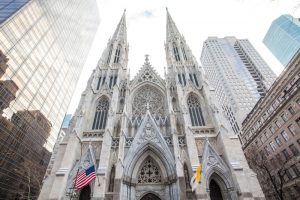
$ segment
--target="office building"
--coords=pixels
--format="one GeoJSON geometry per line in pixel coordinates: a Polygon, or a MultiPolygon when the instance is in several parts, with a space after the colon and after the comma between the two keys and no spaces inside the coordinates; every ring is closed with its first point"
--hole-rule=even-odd
{"type": "Polygon", "coordinates": [[[261,185],[267,199],[274,200],[279,199],[281,194],[284,199],[300,199],[300,84],[300,53],[297,53],[286,68],[276,80],[264,98],[259,101],[244,121],[241,136],[242,146],[250,167],[258,174],[258,179],[261,185]]]}
{"type": "Polygon", "coordinates": [[[0,2],[0,24],[7,20],[11,17],[31,0],[4,0],[0,2]]]}
{"type": "Polygon", "coordinates": [[[226,37],[224,38],[210,37],[204,42],[201,57],[201,61],[207,77],[211,85],[215,90],[217,99],[222,109],[232,128],[237,135],[240,131],[241,123],[259,99],[264,96],[267,90],[276,78],[275,74],[265,62],[247,39],[237,39],[234,37],[226,37]]]}
{"type": "Polygon", "coordinates": [[[1,120],[4,124],[0,124],[0,133],[1,137],[0,144],[1,148],[0,155],[1,159],[0,172],[0,198],[5,199],[12,199],[25,198],[36,199],[41,187],[41,182],[49,161],[52,150],[77,82],[91,45],[99,23],[97,4],[95,0],[87,0],[83,1],[77,0],[33,0],[27,1],[14,0],[0,2],[0,15],[1,22],[0,26],[1,74],[1,120]],[[25,161],[39,169],[38,176],[32,178],[25,166],[29,166],[25,161]],[[13,182],[18,185],[9,184],[13,182]]]}
{"type": "Polygon", "coordinates": [[[300,18],[294,18],[293,16],[289,15],[283,15],[273,21],[268,31],[263,40],[264,43],[267,47],[272,53],[280,62],[283,66],[287,66],[288,64],[296,53],[300,48],[300,18]]]}

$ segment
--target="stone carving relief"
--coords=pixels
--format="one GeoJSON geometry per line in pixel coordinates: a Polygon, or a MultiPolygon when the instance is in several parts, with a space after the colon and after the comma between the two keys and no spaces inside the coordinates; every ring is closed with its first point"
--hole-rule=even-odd
{"type": "Polygon", "coordinates": [[[151,126],[153,125],[149,122],[149,119],[146,124],[144,129],[143,130],[142,134],[141,134],[139,139],[138,144],[142,143],[146,141],[151,141],[155,143],[160,143],[159,138],[158,140],[157,135],[154,129],[155,128],[151,126]]]}
{"type": "Polygon", "coordinates": [[[208,159],[207,165],[212,166],[216,165],[217,163],[217,159],[213,156],[209,156],[208,159]]]}

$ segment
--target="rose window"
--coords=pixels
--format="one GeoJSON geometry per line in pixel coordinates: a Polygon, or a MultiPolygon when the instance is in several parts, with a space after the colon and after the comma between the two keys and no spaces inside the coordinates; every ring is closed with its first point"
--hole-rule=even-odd
{"type": "Polygon", "coordinates": [[[133,115],[138,117],[143,116],[146,112],[147,108],[149,109],[151,114],[155,116],[163,116],[164,114],[164,97],[161,92],[160,92],[155,88],[151,86],[144,86],[137,91],[132,104],[133,108],[133,115]]]}

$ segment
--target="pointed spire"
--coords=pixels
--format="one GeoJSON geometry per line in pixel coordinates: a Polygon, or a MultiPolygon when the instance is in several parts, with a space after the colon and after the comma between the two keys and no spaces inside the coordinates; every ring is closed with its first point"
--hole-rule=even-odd
{"type": "Polygon", "coordinates": [[[167,26],[166,37],[166,41],[167,41],[172,38],[175,37],[180,37],[181,35],[172,18],[168,10],[168,8],[166,8],[167,16],[167,26]]]}
{"type": "Polygon", "coordinates": [[[120,21],[116,29],[112,38],[112,41],[116,40],[123,41],[126,43],[127,43],[127,35],[126,18],[126,9],[124,9],[124,11],[120,21]]]}

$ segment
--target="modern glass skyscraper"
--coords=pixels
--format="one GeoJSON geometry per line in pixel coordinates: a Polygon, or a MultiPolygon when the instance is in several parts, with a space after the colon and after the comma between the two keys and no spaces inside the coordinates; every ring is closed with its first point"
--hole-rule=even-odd
{"type": "Polygon", "coordinates": [[[263,41],[264,43],[278,60],[285,66],[290,62],[293,57],[300,48],[300,18],[297,19],[290,15],[283,15],[273,21],[263,41]]]}
{"type": "Polygon", "coordinates": [[[204,42],[201,57],[201,61],[209,81],[216,91],[217,99],[232,127],[235,133],[239,133],[240,126],[243,120],[259,99],[259,98],[264,96],[267,90],[272,84],[276,77],[274,73],[265,62],[247,39],[237,39],[234,37],[226,37],[224,38],[210,37],[204,42]]]}
{"type": "Polygon", "coordinates": [[[83,66],[85,62],[99,23],[98,10],[96,0],[33,0],[27,1],[15,0],[9,1],[1,0],[0,7],[0,106],[0,185],[0,199],[36,198],[40,189],[41,182],[48,164],[51,152],[56,140],[57,136],[83,66]]]}
{"type": "Polygon", "coordinates": [[[0,24],[7,20],[10,17],[26,4],[26,3],[30,1],[31,0],[1,0],[0,5],[0,24]]]}

